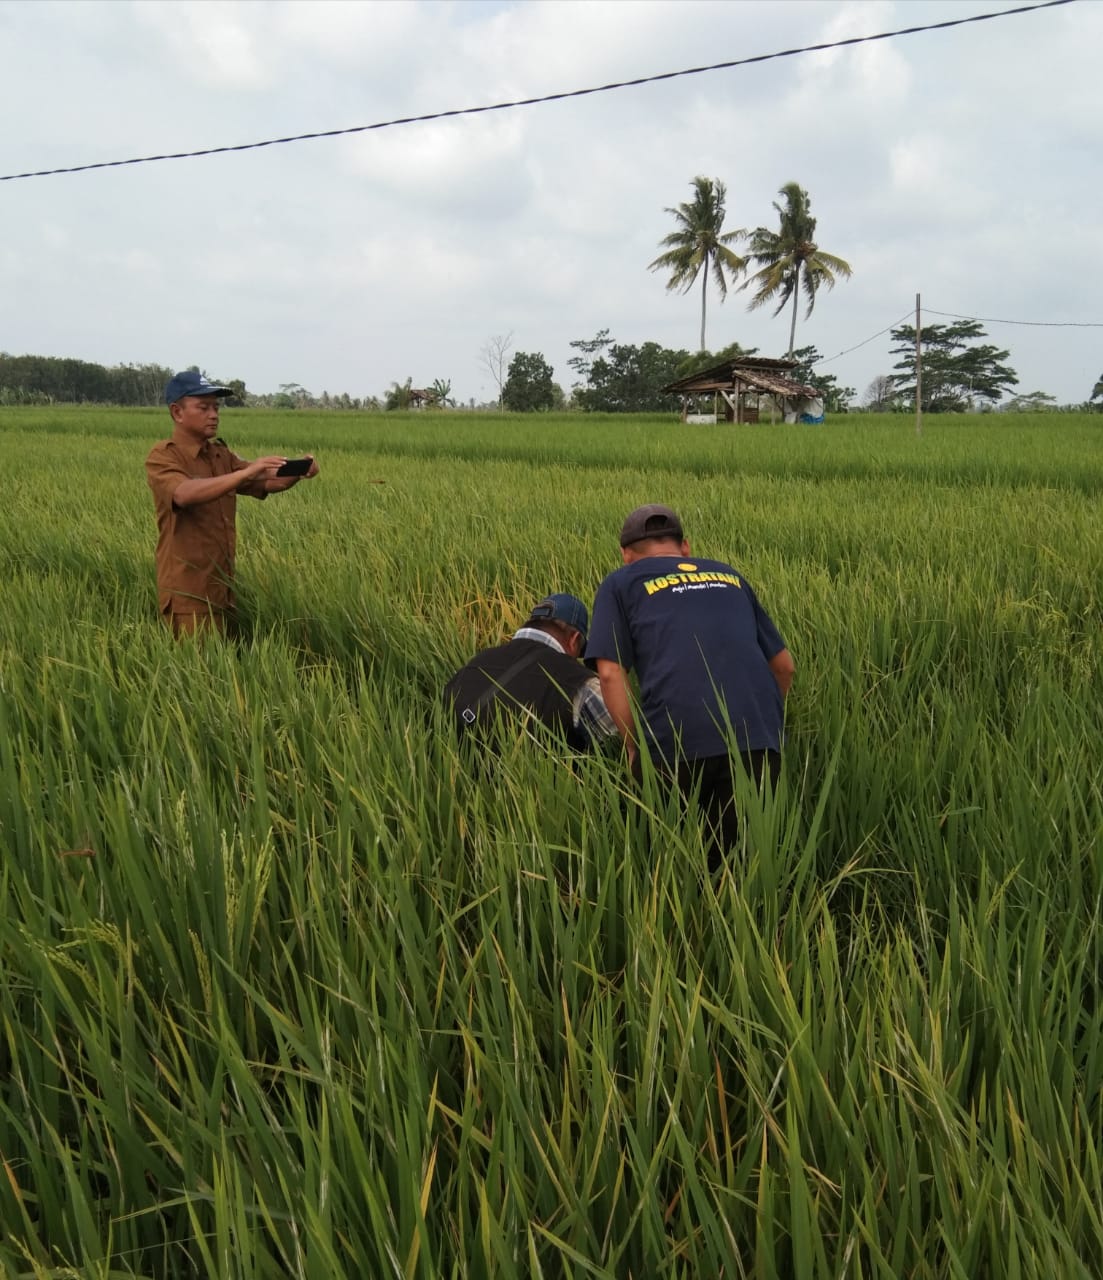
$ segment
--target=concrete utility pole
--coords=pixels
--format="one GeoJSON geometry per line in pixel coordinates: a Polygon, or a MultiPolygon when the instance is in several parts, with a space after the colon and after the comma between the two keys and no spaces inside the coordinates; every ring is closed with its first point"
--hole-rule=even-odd
{"type": "Polygon", "coordinates": [[[922,380],[921,357],[921,317],[920,294],[916,294],[916,314],[915,329],[916,355],[915,359],[916,369],[916,387],[915,398],[916,420],[916,434],[921,436],[921,422],[922,418],[921,405],[921,384],[922,380]]]}

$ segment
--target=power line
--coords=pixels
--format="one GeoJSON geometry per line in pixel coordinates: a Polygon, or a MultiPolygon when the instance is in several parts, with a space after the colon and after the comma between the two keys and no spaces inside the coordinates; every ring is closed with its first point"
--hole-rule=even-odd
{"type": "Polygon", "coordinates": [[[921,311],[929,314],[979,322],[1038,327],[1064,327],[1103,328],[1103,322],[1055,322],[1001,319],[996,318],[969,316],[935,310],[924,306],[921,311]]]}
{"type": "Polygon", "coordinates": [[[830,357],[823,357],[819,360],[812,362],[812,366],[833,361],[862,347],[900,325],[914,313],[914,307],[899,320],[889,325],[861,342],[830,357]]]}
{"type": "MultiPolygon", "coordinates": [[[[922,313],[979,322],[1038,327],[1062,327],[1103,328],[1103,323],[1093,322],[1056,322],[1011,320],[971,316],[940,311],[925,306],[921,308],[922,313]]],[[[886,327],[855,345],[829,357],[823,357],[811,363],[810,367],[831,362],[857,350],[914,317],[914,308],[910,308],[901,319],[886,327]]]]}
{"type": "Polygon", "coordinates": [[[941,22],[807,46],[699,67],[669,72],[588,88],[481,106],[449,110],[345,128],[308,133],[244,144],[222,146],[198,150],[140,157],[0,176],[0,182],[84,172],[93,170],[207,156],[340,136],[456,117],[503,110],[580,97],[715,71],[735,68],[803,54],[851,46],[930,31],[941,30],[1067,4],[1074,0],[1043,0],[1043,2],[941,22]]]}

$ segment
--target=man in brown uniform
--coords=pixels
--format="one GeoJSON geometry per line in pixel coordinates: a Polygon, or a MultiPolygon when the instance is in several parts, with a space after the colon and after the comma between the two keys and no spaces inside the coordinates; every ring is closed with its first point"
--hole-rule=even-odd
{"type": "MultiPolygon", "coordinates": [[[[234,609],[233,580],[236,534],[236,496],[240,493],[259,499],[295,486],[302,475],[276,476],[286,458],[268,455],[249,463],[235,454],[218,437],[219,399],[233,394],[232,389],[210,383],[205,376],[189,370],[178,374],[167,384],[165,396],[174,424],[172,438],[153,447],[146,460],[147,479],[153,494],[159,532],[156,562],[160,614],[179,636],[214,626],[223,630],[234,609]]],[[[319,472],[313,457],[304,475],[309,479],[319,472]]]]}

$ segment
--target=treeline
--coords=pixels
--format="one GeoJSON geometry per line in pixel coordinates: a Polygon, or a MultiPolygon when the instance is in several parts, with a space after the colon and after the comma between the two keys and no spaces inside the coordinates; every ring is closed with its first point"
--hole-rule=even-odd
{"type": "Polygon", "coordinates": [[[111,367],[76,359],[30,355],[17,356],[0,352],[0,404],[96,403],[129,406],[150,406],[161,402],[165,386],[176,371],[156,364],[126,365],[111,367]]]}
{"type": "MultiPolygon", "coordinates": [[[[592,338],[569,343],[577,354],[567,361],[576,379],[567,395],[552,379],[553,370],[540,353],[515,353],[502,389],[504,407],[516,412],[553,409],[608,413],[662,412],[677,409],[675,398],[660,389],[667,384],[726,359],[758,354],[735,343],[717,352],[668,349],[655,342],[619,343],[604,328],[592,338]]],[[[177,370],[154,364],[106,366],[76,359],[0,353],[0,405],[80,403],[154,407],[162,403],[164,388],[177,370]]],[[[275,393],[250,393],[241,379],[224,379],[203,369],[210,378],[235,390],[229,404],[268,408],[373,411],[411,408],[412,380],[394,384],[382,399],[373,395],[354,397],[347,393],[315,395],[297,383],[284,383],[275,393]]],[[[820,387],[828,412],[844,409],[854,390],[837,386],[835,378],[814,373],[813,366],[821,357],[814,346],[793,352],[797,365],[790,377],[820,387]]],[[[420,394],[429,407],[457,408],[448,380],[438,379],[420,394]]]]}
{"type": "MultiPolygon", "coordinates": [[[[108,367],[97,363],[68,358],[0,353],[0,405],[26,405],[60,403],[80,403],[146,407],[162,405],[165,386],[178,370],[155,364],[130,364],[108,367]]],[[[376,397],[355,398],[347,394],[314,396],[296,383],[282,384],[278,392],[262,394],[249,393],[242,378],[220,378],[192,364],[192,371],[207,373],[211,380],[232,389],[235,394],[228,401],[229,405],[284,408],[316,408],[340,410],[377,410],[382,407],[376,397]]]]}

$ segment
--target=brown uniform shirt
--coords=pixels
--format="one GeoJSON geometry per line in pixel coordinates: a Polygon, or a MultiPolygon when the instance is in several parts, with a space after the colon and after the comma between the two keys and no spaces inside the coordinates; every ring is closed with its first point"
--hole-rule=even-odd
{"type": "MultiPolygon", "coordinates": [[[[163,614],[186,613],[222,613],[234,608],[232,585],[236,544],[236,496],[233,492],[213,501],[178,509],[172,500],[177,487],[186,479],[211,478],[244,469],[248,464],[218,439],[202,443],[181,443],[171,439],[154,446],[146,460],[147,480],[152,491],[159,533],[156,554],[159,611],[163,614]]],[[[258,486],[247,486],[238,491],[261,499],[267,494],[258,486]]]]}

